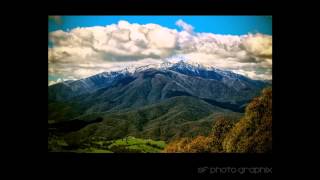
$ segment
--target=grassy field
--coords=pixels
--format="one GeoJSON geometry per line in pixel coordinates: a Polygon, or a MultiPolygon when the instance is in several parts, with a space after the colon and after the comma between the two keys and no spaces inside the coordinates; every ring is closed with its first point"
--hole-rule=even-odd
{"type": "Polygon", "coordinates": [[[132,137],[128,137],[126,138],[120,139],[113,141],[111,145],[108,146],[109,149],[114,151],[117,152],[128,152],[147,153],[157,153],[161,152],[164,148],[165,146],[165,142],[163,141],[156,141],[149,139],[143,139],[132,137]]]}
{"type": "Polygon", "coordinates": [[[89,143],[82,144],[79,148],[75,149],[69,150],[69,145],[62,139],[52,139],[48,145],[49,151],[67,152],[86,153],[158,153],[162,152],[166,145],[165,141],[157,141],[149,139],[145,139],[137,138],[131,136],[121,139],[108,141],[101,139],[91,139],[89,143]],[[55,148],[54,149],[50,147],[52,144],[55,148]]]}

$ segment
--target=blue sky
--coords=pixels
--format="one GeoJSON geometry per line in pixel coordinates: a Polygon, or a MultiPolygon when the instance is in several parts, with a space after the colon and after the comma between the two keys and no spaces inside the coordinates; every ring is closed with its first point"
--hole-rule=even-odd
{"type": "Polygon", "coordinates": [[[150,23],[154,23],[166,27],[173,29],[180,29],[174,24],[177,20],[181,19],[194,27],[196,32],[209,32],[217,34],[222,34],[241,35],[251,33],[260,33],[265,34],[272,35],[272,16],[61,16],[61,22],[63,23],[57,24],[53,20],[49,20],[49,32],[61,29],[65,31],[78,27],[103,26],[118,23],[119,20],[125,20],[131,23],[145,24],[150,23]]]}
{"type": "Polygon", "coordinates": [[[124,65],[132,66],[137,66],[162,63],[165,58],[181,55],[185,57],[191,62],[195,62],[228,70],[247,76],[254,79],[272,79],[272,16],[50,16],[48,23],[49,32],[48,51],[49,72],[48,77],[48,81],[53,81],[84,78],[102,72],[107,71],[116,70],[124,65]],[[136,22],[141,29],[147,26],[149,29],[147,33],[132,27],[136,22]],[[86,28],[71,30],[78,27],[93,27],[96,26],[103,26],[100,28],[86,28]],[[101,35],[101,28],[107,32],[112,31],[112,33],[106,33],[101,35]],[[160,26],[150,26],[145,24],[156,24],[160,26]],[[88,34],[94,35],[89,37],[90,41],[88,41],[88,34]],[[115,26],[107,26],[107,25],[115,24],[115,26]],[[111,27],[117,27],[115,30],[111,27]],[[56,30],[62,30],[62,33],[56,30]]]}

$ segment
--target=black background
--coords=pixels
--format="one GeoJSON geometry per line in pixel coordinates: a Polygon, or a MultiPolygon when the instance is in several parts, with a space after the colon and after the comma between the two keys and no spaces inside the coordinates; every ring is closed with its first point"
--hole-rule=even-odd
{"type": "MultiPolygon", "coordinates": [[[[14,57],[10,64],[3,67],[10,71],[11,67],[16,67],[14,81],[9,81],[6,85],[12,87],[8,90],[16,96],[11,96],[9,107],[14,107],[9,118],[14,120],[12,124],[6,126],[9,133],[16,140],[8,142],[7,147],[14,147],[18,144],[18,148],[7,148],[10,152],[14,152],[15,156],[11,158],[12,166],[28,169],[32,163],[37,165],[28,172],[34,171],[40,173],[44,170],[46,177],[63,178],[87,177],[92,178],[98,177],[108,179],[128,177],[133,179],[142,177],[150,179],[165,178],[193,178],[206,177],[212,179],[218,176],[234,176],[230,174],[222,174],[198,173],[198,168],[203,167],[272,167],[272,174],[250,174],[246,173],[240,176],[274,176],[279,173],[287,173],[288,167],[282,165],[285,161],[290,163],[292,159],[286,145],[291,140],[287,135],[290,131],[286,123],[289,117],[282,114],[292,112],[284,108],[287,104],[292,102],[291,97],[285,88],[292,82],[285,71],[288,67],[285,61],[295,59],[291,49],[284,47],[285,41],[291,40],[285,33],[284,29],[292,17],[287,15],[283,6],[271,0],[199,0],[193,1],[189,0],[122,0],[114,1],[92,0],[58,0],[54,1],[29,3],[20,4],[15,12],[20,14],[15,16],[14,23],[18,22],[18,28],[10,29],[18,36],[7,45],[11,47],[9,59],[14,57]],[[94,154],[47,153],[47,89],[48,85],[47,72],[48,15],[273,15],[273,135],[273,152],[269,154],[112,154],[108,155],[94,154]],[[14,50],[18,43],[19,51],[14,50]],[[24,133],[16,135],[16,131],[24,133]],[[17,161],[12,161],[15,157],[17,161]]],[[[10,26],[11,22],[6,24],[10,26]]]]}

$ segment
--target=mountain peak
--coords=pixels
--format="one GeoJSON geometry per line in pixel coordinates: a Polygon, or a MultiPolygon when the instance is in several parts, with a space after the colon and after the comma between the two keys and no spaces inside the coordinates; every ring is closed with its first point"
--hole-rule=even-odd
{"type": "MultiPolygon", "coordinates": [[[[212,79],[220,81],[223,80],[227,84],[234,84],[237,80],[246,81],[252,81],[251,79],[243,76],[239,74],[234,73],[230,71],[223,70],[210,66],[206,66],[202,64],[188,61],[185,57],[177,56],[165,59],[163,63],[154,64],[150,64],[142,66],[123,66],[120,70],[107,71],[85,78],[78,80],[84,82],[80,85],[85,87],[90,86],[87,84],[99,84],[100,87],[101,82],[108,82],[107,85],[115,80],[122,77],[133,76],[138,73],[142,72],[149,69],[154,69],[160,71],[174,71],[185,75],[198,77],[208,79],[212,79]]],[[[73,84],[79,84],[73,81],[64,84],[68,85],[73,84]]]]}

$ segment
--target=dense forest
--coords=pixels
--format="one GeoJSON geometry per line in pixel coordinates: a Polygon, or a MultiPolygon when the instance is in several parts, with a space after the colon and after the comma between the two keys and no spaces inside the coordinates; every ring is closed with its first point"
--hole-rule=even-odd
{"type": "MultiPolygon", "coordinates": [[[[48,146],[49,151],[87,153],[157,153],[161,152],[166,153],[270,153],[272,150],[272,88],[267,88],[263,90],[261,95],[253,99],[246,107],[244,115],[239,120],[235,120],[226,116],[220,116],[215,118],[208,133],[199,133],[195,136],[189,134],[166,141],[150,139],[145,137],[138,137],[119,135],[114,138],[109,139],[102,136],[87,136],[97,128],[95,122],[101,122],[101,119],[98,118],[94,121],[88,123],[90,127],[90,123],[93,123],[91,128],[85,128],[80,133],[76,131],[59,137],[59,133],[63,134],[66,132],[56,132],[50,135],[48,146]]],[[[53,127],[62,131],[69,131],[73,129],[81,128],[86,125],[77,121],[66,123],[61,123],[53,127]],[[58,127],[68,127],[68,129],[58,127]]]]}
{"type": "Polygon", "coordinates": [[[272,89],[268,88],[263,90],[262,95],[252,100],[246,108],[244,117],[243,117],[236,123],[232,123],[234,122],[222,117],[216,120],[213,125],[211,133],[207,136],[198,136],[194,138],[184,138],[176,140],[168,144],[165,148],[164,152],[175,153],[181,152],[188,153],[223,153],[227,152],[242,153],[270,153],[272,150],[272,89]]]}

